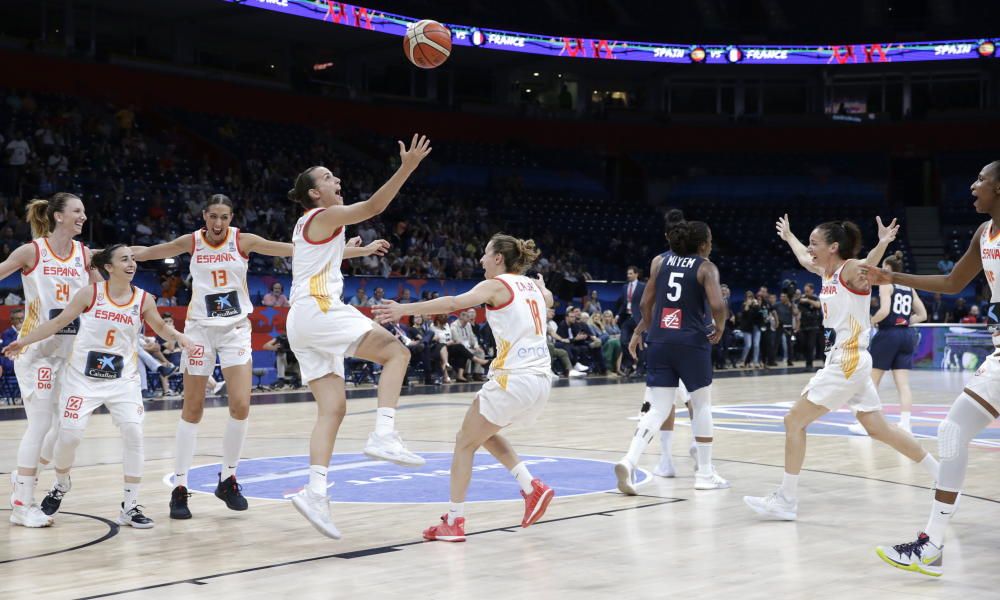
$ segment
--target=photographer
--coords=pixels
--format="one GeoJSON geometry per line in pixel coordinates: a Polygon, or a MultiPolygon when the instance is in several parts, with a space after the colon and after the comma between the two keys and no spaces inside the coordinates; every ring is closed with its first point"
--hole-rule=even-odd
{"type": "Polygon", "coordinates": [[[822,330],[822,308],[819,300],[815,293],[815,289],[813,283],[806,283],[803,288],[803,292],[799,302],[801,339],[803,339],[803,352],[806,363],[806,368],[810,369],[814,368],[814,361],[818,353],[821,361],[825,359],[821,344],[825,343],[824,337],[819,334],[822,330]]]}
{"type": "Polygon", "coordinates": [[[761,367],[760,362],[760,350],[761,328],[764,324],[764,314],[761,310],[761,304],[751,290],[746,290],[739,318],[739,327],[743,335],[744,344],[740,361],[744,367],[751,366],[755,368],[761,367]],[[748,362],[752,350],[752,363],[748,362]]]}
{"type": "Polygon", "coordinates": [[[791,303],[791,296],[787,289],[781,293],[780,301],[774,306],[774,312],[777,317],[780,344],[783,358],[787,366],[792,366],[793,362],[794,347],[793,342],[793,333],[798,315],[798,309],[791,303]]]}
{"type": "Polygon", "coordinates": [[[299,364],[294,354],[291,350],[288,339],[287,334],[280,334],[276,337],[271,339],[262,346],[263,349],[276,352],[276,370],[279,383],[285,384],[295,388],[301,387],[301,377],[299,368],[299,364]]]}

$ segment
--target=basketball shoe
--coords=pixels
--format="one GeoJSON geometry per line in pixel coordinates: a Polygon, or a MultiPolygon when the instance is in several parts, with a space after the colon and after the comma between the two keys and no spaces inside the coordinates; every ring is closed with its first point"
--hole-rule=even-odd
{"type": "Polygon", "coordinates": [[[673,463],[672,458],[669,454],[663,454],[659,463],[653,471],[654,476],[666,478],[674,478],[676,475],[676,470],[673,463]]]}
{"type": "Polygon", "coordinates": [[[307,487],[292,497],[292,503],[299,513],[309,520],[320,533],[337,540],[342,537],[340,532],[334,524],[330,512],[328,496],[316,494],[307,487]]]}
{"type": "Polygon", "coordinates": [[[219,475],[219,482],[214,493],[217,498],[224,501],[229,509],[236,511],[243,511],[248,509],[248,503],[246,499],[242,494],[242,486],[237,483],[236,476],[232,475],[225,480],[221,480],[221,472],[219,475]]]}
{"type": "Polygon", "coordinates": [[[41,502],[41,510],[47,515],[51,516],[57,513],[60,507],[64,495],[70,491],[72,487],[71,480],[64,489],[58,482],[54,484],[52,488],[41,502]]]}
{"type": "Polygon", "coordinates": [[[797,500],[790,500],[784,497],[779,489],[764,497],[743,496],[743,500],[749,507],[759,514],[772,519],[781,520],[795,520],[797,516],[797,500]]]}
{"type": "Polygon", "coordinates": [[[185,486],[177,486],[172,491],[169,505],[170,513],[170,518],[179,520],[190,519],[192,516],[188,506],[188,498],[192,495],[185,486]]]}
{"type": "Polygon", "coordinates": [[[532,491],[530,494],[525,494],[522,490],[521,494],[525,502],[525,510],[522,522],[522,527],[525,528],[537,522],[544,514],[549,504],[554,496],[554,491],[536,478],[531,481],[532,491]]]}
{"type": "Polygon", "coordinates": [[[876,552],[883,561],[890,565],[903,570],[916,572],[935,577],[940,577],[943,572],[943,546],[939,547],[932,543],[927,533],[920,533],[916,541],[892,546],[876,546],[876,552]]]}
{"type": "Polygon", "coordinates": [[[401,466],[412,467],[423,466],[426,462],[424,458],[410,451],[405,447],[401,438],[396,430],[387,435],[381,436],[373,432],[369,436],[367,443],[363,450],[364,454],[372,458],[388,461],[401,466]]]}
{"type": "Polygon", "coordinates": [[[629,463],[627,459],[623,459],[615,465],[615,474],[617,478],[617,486],[620,491],[627,495],[638,495],[635,486],[636,480],[635,471],[635,467],[629,463]]]}
{"type": "Polygon", "coordinates": [[[699,490],[726,489],[732,486],[730,483],[719,475],[713,466],[709,472],[704,473],[700,470],[696,471],[694,489],[699,490]]]}
{"type": "Polygon", "coordinates": [[[32,528],[46,527],[52,525],[52,518],[44,513],[37,504],[33,504],[29,506],[25,505],[19,501],[16,500],[9,519],[12,524],[32,528]]]}
{"type": "Polygon", "coordinates": [[[127,525],[137,529],[146,529],[154,527],[154,521],[143,514],[141,505],[136,505],[127,510],[124,507],[124,502],[120,505],[122,509],[117,519],[118,525],[127,525]]]}
{"type": "Polygon", "coordinates": [[[424,540],[433,541],[460,542],[465,542],[465,533],[464,529],[465,517],[457,517],[453,525],[448,523],[447,515],[442,515],[440,524],[431,526],[423,531],[424,540]]]}

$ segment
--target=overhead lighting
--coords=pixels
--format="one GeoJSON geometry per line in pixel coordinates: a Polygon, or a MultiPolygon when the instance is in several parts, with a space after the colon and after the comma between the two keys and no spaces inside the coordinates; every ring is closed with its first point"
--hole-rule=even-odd
{"type": "Polygon", "coordinates": [[[540,75],[540,73],[538,72],[534,72],[533,75],[535,77],[539,77],[540,75]]]}

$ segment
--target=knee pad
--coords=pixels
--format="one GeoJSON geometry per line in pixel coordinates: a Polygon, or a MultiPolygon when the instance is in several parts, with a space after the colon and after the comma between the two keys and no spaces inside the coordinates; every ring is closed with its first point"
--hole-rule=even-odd
{"type": "Polygon", "coordinates": [[[17,456],[17,467],[36,468],[46,435],[50,430],[53,419],[53,413],[47,410],[43,411],[39,410],[31,413],[28,419],[27,427],[18,447],[17,456]]]}
{"type": "Polygon", "coordinates": [[[937,434],[940,460],[949,460],[957,457],[959,453],[961,445],[961,427],[957,424],[947,419],[940,423],[937,434]]]}
{"type": "Polygon", "coordinates": [[[123,469],[125,476],[132,477],[141,477],[144,458],[143,443],[143,433],[141,425],[137,423],[125,423],[120,426],[120,431],[123,442],[123,469]]]}
{"type": "Polygon", "coordinates": [[[53,456],[55,468],[62,470],[67,469],[72,466],[76,450],[83,438],[84,431],[79,429],[68,429],[64,428],[59,430],[57,441],[55,445],[53,456]]]}
{"type": "Polygon", "coordinates": [[[691,425],[694,436],[699,437],[713,437],[713,421],[711,409],[711,385],[698,389],[691,393],[692,417],[691,425]]]}

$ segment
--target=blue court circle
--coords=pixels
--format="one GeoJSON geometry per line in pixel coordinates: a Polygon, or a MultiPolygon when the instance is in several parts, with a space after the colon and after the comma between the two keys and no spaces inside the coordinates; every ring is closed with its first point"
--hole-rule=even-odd
{"type": "MultiPolygon", "coordinates": [[[[343,503],[373,503],[402,504],[437,503],[449,501],[449,472],[452,454],[447,452],[419,453],[427,461],[424,466],[414,469],[372,459],[360,453],[333,455],[327,480],[332,483],[328,493],[332,501],[343,503]]],[[[616,491],[616,480],[612,461],[532,455],[521,455],[533,475],[552,487],[559,498],[612,491],[616,491]]],[[[308,484],[308,455],[297,455],[248,459],[240,461],[237,477],[247,498],[278,500],[287,499],[308,484]]],[[[488,453],[477,453],[474,460],[473,475],[467,498],[468,502],[477,502],[522,500],[519,487],[505,467],[488,453]]],[[[212,494],[217,486],[220,465],[216,463],[191,468],[188,477],[189,491],[212,494]]],[[[649,481],[651,474],[638,468],[636,474],[639,484],[649,481]]]]}

